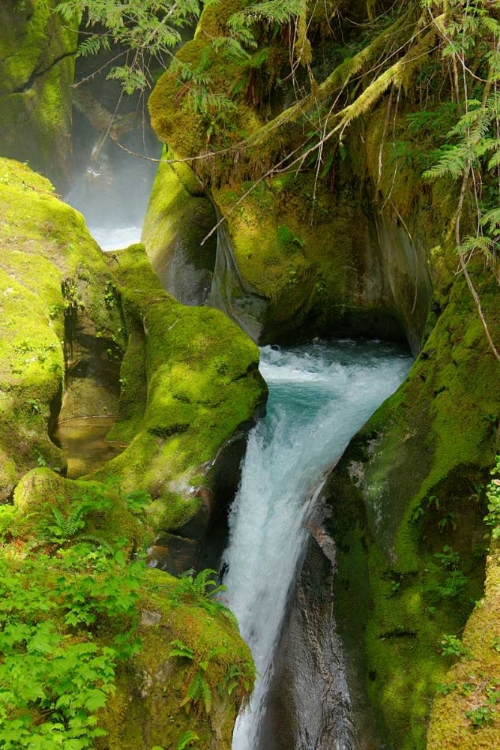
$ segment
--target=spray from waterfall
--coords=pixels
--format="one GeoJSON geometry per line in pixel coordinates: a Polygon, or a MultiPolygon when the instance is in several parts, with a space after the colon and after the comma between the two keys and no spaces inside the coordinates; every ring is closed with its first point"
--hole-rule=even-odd
{"type": "MultiPolygon", "coordinates": [[[[79,160],[80,167],[75,184],[71,190],[65,197],[65,201],[83,213],[90,231],[103,250],[116,250],[140,242],[144,220],[157,168],[157,163],[132,156],[122,150],[109,138],[97,149],[96,144],[103,138],[96,136],[96,140],[89,154],[79,160]]],[[[143,145],[137,134],[129,134],[130,138],[135,135],[137,142],[131,141],[138,153],[159,157],[159,146],[150,135],[148,149],[143,145]]]]}

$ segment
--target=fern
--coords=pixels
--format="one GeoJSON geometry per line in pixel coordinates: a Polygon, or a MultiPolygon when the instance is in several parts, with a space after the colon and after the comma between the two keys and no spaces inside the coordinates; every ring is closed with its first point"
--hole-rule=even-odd
{"type": "Polygon", "coordinates": [[[175,750],[184,750],[188,747],[194,742],[199,741],[198,735],[192,730],[188,730],[181,735],[175,746],[175,750]]]}
{"type": "Polygon", "coordinates": [[[78,504],[66,517],[58,507],[52,507],[51,511],[55,521],[55,525],[48,526],[48,530],[52,534],[47,536],[48,541],[57,542],[65,541],[73,539],[85,526],[85,517],[90,512],[91,506],[86,502],[78,504]]]}
{"type": "Polygon", "coordinates": [[[96,55],[103,50],[109,50],[112,45],[120,45],[134,53],[130,58],[134,63],[113,68],[108,77],[121,82],[124,91],[128,94],[147,88],[153,83],[150,72],[152,56],[163,68],[170,53],[181,41],[181,30],[192,23],[201,13],[201,2],[196,0],[128,0],[124,3],[119,0],[65,0],[56,4],[56,12],[60,14],[66,23],[78,24],[76,19],[83,16],[87,28],[97,32],[91,31],[81,43],[78,52],[80,56],[96,55]]]}
{"type": "Polygon", "coordinates": [[[79,543],[84,542],[90,543],[102,548],[112,555],[114,552],[113,548],[106,540],[99,536],[91,534],[78,534],[77,540],[79,543]]]}
{"type": "Polygon", "coordinates": [[[231,17],[229,24],[232,29],[237,31],[258,21],[264,21],[279,25],[283,25],[300,16],[301,5],[300,0],[268,0],[261,3],[257,3],[253,4],[231,17]]]}
{"type": "Polygon", "coordinates": [[[192,660],[194,659],[194,654],[193,650],[180,640],[177,639],[170,642],[170,645],[175,647],[169,652],[169,658],[176,656],[176,657],[185,658],[192,660]]]}
{"type": "Polygon", "coordinates": [[[212,695],[212,691],[209,684],[206,679],[202,676],[200,680],[200,690],[203,701],[204,708],[207,715],[211,713],[213,700],[212,695]]]}

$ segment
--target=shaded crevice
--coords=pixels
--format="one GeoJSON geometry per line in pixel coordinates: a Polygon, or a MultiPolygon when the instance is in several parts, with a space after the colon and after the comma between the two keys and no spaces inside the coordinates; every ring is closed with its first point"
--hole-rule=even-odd
{"type": "Polygon", "coordinates": [[[22,94],[27,92],[34,86],[35,82],[38,78],[42,77],[48,73],[63,60],[69,57],[76,56],[77,50],[66,52],[57,57],[46,67],[42,68],[42,64],[40,63],[31,74],[27,81],[17,88],[11,91],[11,94],[22,94]]]}

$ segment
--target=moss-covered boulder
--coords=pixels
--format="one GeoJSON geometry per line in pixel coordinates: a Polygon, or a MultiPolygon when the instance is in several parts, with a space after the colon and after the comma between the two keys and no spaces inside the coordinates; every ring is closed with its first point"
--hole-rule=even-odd
{"type": "MultiPolygon", "coordinates": [[[[485,529],[483,523],[485,508],[481,490],[494,459],[500,399],[498,392],[498,363],[491,352],[464,278],[458,277],[429,337],[407,380],[393,397],[380,408],[357,437],[330,478],[328,493],[332,509],[330,528],[339,548],[336,593],[338,623],[342,623],[343,636],[373,706],[381,737],[399,750],[425,747],[430,702],[449,665],[440,655],[442,635],[458,633],[466,622],[474,600],[480,598],[482,590],[485,529]]],[[[500,338],[500,310],[496,281],[478,262],[472,271],[494,339],[500,338]]]]}
{"type": "MultiPolygon", "coordinates": [[[[81,215],[57,199],[49,182],[17,162],[0,159],[0,301],[3,309],[0,325],[0,472],[1,500],[14,499],[12,504],[0,505],[0,552],[8,567],[34,572],[46,588],[51,622],[64,641],[107,654],[113,663],[107,679],[113,681],[115,647],[139,636],[142,648],[134,641],[132,659],[122,653],[115,691],[96,719],[109,735],[99,740],[101,748],[145,748],[178,743],[189,729],[205,747],[230,749],[234,720],[253,683],[255,667],[230,613],[210,596],[205,581],[177,580],[158,571],[140,572],[141,563],[128,569],[136,554],[161,530],[178,530],[199,539],[217,502],[210,489],[221,470],[221,456],[231,456],[238,427],[243,433],[266,396],[266,386],[258,372],[258,348],[218,310],[183,306],[164,291],[141,245],[105,257],[88,233],[81,215]],[[124,452],[91,477],[75,481],[64,478],[65,457],[49,438],[56,419],[88,416],[93,409],[109,414],[110,405],[120,411],[112,436],[123,444],[124,452]],[[136,629],[132,609],[140,586],[141,623],[136,629]],[[116,389],[113,403],[102,393],[116,389]],[[65,575],[71,576],[71,586],[64,584],[65,575]]],[[[36,723],[39,702],[28,699],[27,722],[36,723]]],[[[45,622],[48,609],[29,613],[45,622]]],[[[237,465],[225,477],[237,474],[237,465]]]]}
{"type": "Polygon", "coordinates": [[[12,509],[13,527],[5,534],[0,523],[0,561],[4,635],[2,654],[7,665],[2,674],[3,691],[11,696],[2,717],[0,736],[26,737],[28,742],[46,743],[48,736],[69,746],[77,740],[103,750],[117,749],[150,750],[155,746],[174,748],[187,739],[200,739],[201,747],[230,750],[234,721],[253,684],[255,672],[250,651],[241,639],[233,615],[211,594],[209,576],[176,579],[162,572],[149,570],[135,558],[134,539],[141,528],[141,513],[133,517],[122,499],[95,484],[67,481],[42,468],[25,477],[16,494],[17,507],[12,509]],[[87,511],[77,516],[87,524],[79,529],[76,516],[84,501],[87,511]],[[21,635],[11,644],[8,634],[15,629],[21,635]],[[44,706],[59,702],[57,714],[44,706]]]}
{"type": "Polygon", "coordinates": [[[143,246],[139,245],[112,255],[111,262],[120,287],[129,334],[129,345],[121,369],[122,388],[119,418],[108,438],[130,443],[124,452],[94,475],[100,479],[112,476],[127,490],[141,488],[149,492],[154,499],[148,511],[156,531],[182,530],[186,536],[201,536],[213,509],[210,488],[211,471],[219,453],[241,426],[247,424],[266,397],[266,386],[258,371],[258,350],[251,340],[218,310],[183,306],[166,293],[150,265],[143,246]]]}
{"type": "Polygon", "coordinates": [[[118,676],[116,694],[112,696],[105,711],[101,712],[100,722],[109,735],[97,745],[104,750],[135,750],[157,746],[169,748],[176,746],[189,730],[197,737],[197,745],[212,750],[230,750],[234,723],[242,703],[253,686],[254,668],[250,651],[239,635],[236,624],[228,611],[203,596],[196,599],[186,589],[185,581],[179,581],[165,573],[148,571],[148,580],[140,600],[141,618],[138,634],[142,642],[141,650],[118,676]],[[202,686],[202,691],[193,689],[197,680],[202,686]],[[189,701],[188,690],[194,699],[189,701]]]}
{"type": "MultiPolygon", "coordinates": [[[[380,336],[386,339],[401,339],[405,337],[406,322],[402,314],[390,271],[400,248],[381,250],[374,214],[366,213],[360,205],[355,183],[346,175],[335,191],[324,185],[316,184],[312,174],[271,179],[246,199],[235,212],[233,207],[245,191],[247,185],[225,187],[214,191],[215,200],[223,215],[227,215],[227,226],[219,240],[216,270],[211,302],[225,311],[258,340],[268,342],[318,335],[380,336]]],[[[429,297],[429,288],[419,304],[420,322],[416,338],[419,342],[427,310],[429,297]]],[[[399,261],[406,281],[412,276],[404,255],[399,261]]]]}
{"type": "Polygon", "coordinates": [[[118,375],[121,347],[125,340],[121,313],[113,292],[115,287],[102,253],[88,232],[81,215],[57,199],[49,182],[26,167],[10,160],[0,159],[0,281],[2,312],[0,323],[0,498],[7,499],[22,475],[38,464],[64,470],[65,458],[50,439],[49,434],[62,408],[64,413],[64,387],[67,393],[94,372],[96,379],[115,379],[116,401],[119,389],[118,375]]]}
{"type": "MultiPolygon", "coordinates": [[[[169,70],[160,79],[150,99],[151,121],[159,137],[180,157],[193,160],[192,166],[224,221],[218,233],[218,247],[210,303],[228,313],[253,339],[264,343],[321,335],[359,335],[409,339],[414,352],[419,350],[432,295],[427,260],[427,248],[420,235],[412,236],[390,202],[392,186],[383,200],[384,216],[377,205],[378,163],[372,175],[372,159],[383,161],[388,176],[395,156],[384,151],[385,132],[375,148],[363,125],[351,140],[352,149],[334,146],[315,152],[313,134],[308,132],[306,142],[312,152],[288,172],[279,168],[285,153],[304,153],[304,122],[278,120],[291,92],[286,85],[288,58],[280,37],[267,32],[264,24],[254,24],[257,48],[248,53],[248,59],[236,59],[228,42],[231,16],[245,8],[246,3],[220,0],[204,9],[194,39],[183,46],[169,70]],[[185,65],[208,71],[212,94],[227,103],[217,117],[193,105],[197,87],[183,83],[182,70],[185,65]],[[286,172],[278,177],[272,175],[272,163],[277,163],[276,173],[286,172]],[[388,203],[392,211],[391,221],[385,222],[388,203]],[[213,150],[207,154],[207,141],[213,150]]],[[[321,11],[311,11],[308,34],[327,37],[327,6],[321,11]]],[[[322,77],[324,59],[319,53],[311,69],[322,77]]],[[[324,44],[333,60],[342,53],[324,44]]],[[[380,113],[385,124],[386,106],[377,109],[377,124],[380,113]]],[[[172,257],[168,273],[177,273],[172,257]]]]}
{"type": "Polygon", "coordinates": [[[163,156],[166,162],[160,164],[153,188],[143,229],[142,239],[153,267],[166,290],[182,303],[190,305],[202,305],[209,299],[216,254],[216,238],[212,237],[202,247],[201,243],[217,222],[215,210],[192,170],[183,162],[167,163],[176,156],[168,149],[163,156]]]}
{"type": "Polygon", "coordinates": [[[56,421],[118,415],[118,421],[108,437],[126,449],[95,475],[99,479],[114,478],[127,492],[141,488],[152,494],[151,518],[157,532],[182,528],[186,536],[200,538],[214,509],[213,482],[217,474],[217,458],[240,427],[247,425],[266,396],[265,384],[258,372],[258,348],[218,310],[183,306],[164,291],[148,260],[142,245],[105,257],[87,231],[82,216],[54,196],[49,182],[14,161],[0,160],[0,240],[2,247],[0,272],[3,276],[3,314],[0,325],[0,359],[3,406],[0,413],[1,483],[2,500],[10,497],[19,478],[38,465],[65,471],[65,458],[49,437],[56,421]]]}
{"type": "Polygon", "coordinates": [[[500,619],[500,571],[498,546],[494,544],[487,561],[485,595],[477,604],[465,628],[462,639],[454,643],[459,660],[446,675],[440,688],[440,693],[435,699],[429,728],[427,750],[484,750],[497,747],[500,743],[500,719],[497,708],[500,679],[499,625],[500,619]]]}
{"type": "Polygon", "coordinates": [[[56,0],[28,0],[21,2],[1,1],[0,6],[0,155],[29,162],[33,167],[49,177],[60,190],[67,189],[73,174],[71,120],[71,85],[73,81],[78,24],[75,18],[74,30],[55,13],[56,0]]]}
{"type": "Polygon", "coordinates": [[[129,551],[141,547],[148,536],[147,529],[128,508],[126,498],[113,488],[107,488],[98,483],[68,480],[46,468],[38,468],[26,474],[16,487],[14,499],[14,511],[10,525],[10,531],[17,539],[34,542],[39,541],[56,544],[70,541],[89,540],[108,547],[114,547],[121,542],[129,551]]]}

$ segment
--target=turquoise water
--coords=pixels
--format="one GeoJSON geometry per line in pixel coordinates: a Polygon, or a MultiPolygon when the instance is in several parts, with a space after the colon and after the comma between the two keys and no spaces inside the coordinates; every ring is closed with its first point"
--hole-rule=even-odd
{"type": "Polygon", "coordinates": [[[224,557],[228,604],[239,620],[241,635],[251,647],[259,677],[250,705],[238,720],[233,739],[233,750],[255,750],[267,692],[273,670],[273,656],[279,637],[286,609],[289,592],[307,536],[304,524],[327,473],[337,462],[351,439],[381,403],[398,388],[413,362],[406,351],[378,342],[366,343],[343,341],[329,344],[318,342],[291,349],[264,348],[261,353],[261,371],[270,388],[267,416],[261,420],[250,434],[240,487],[230,514],[230,541],[224,557]]]}

